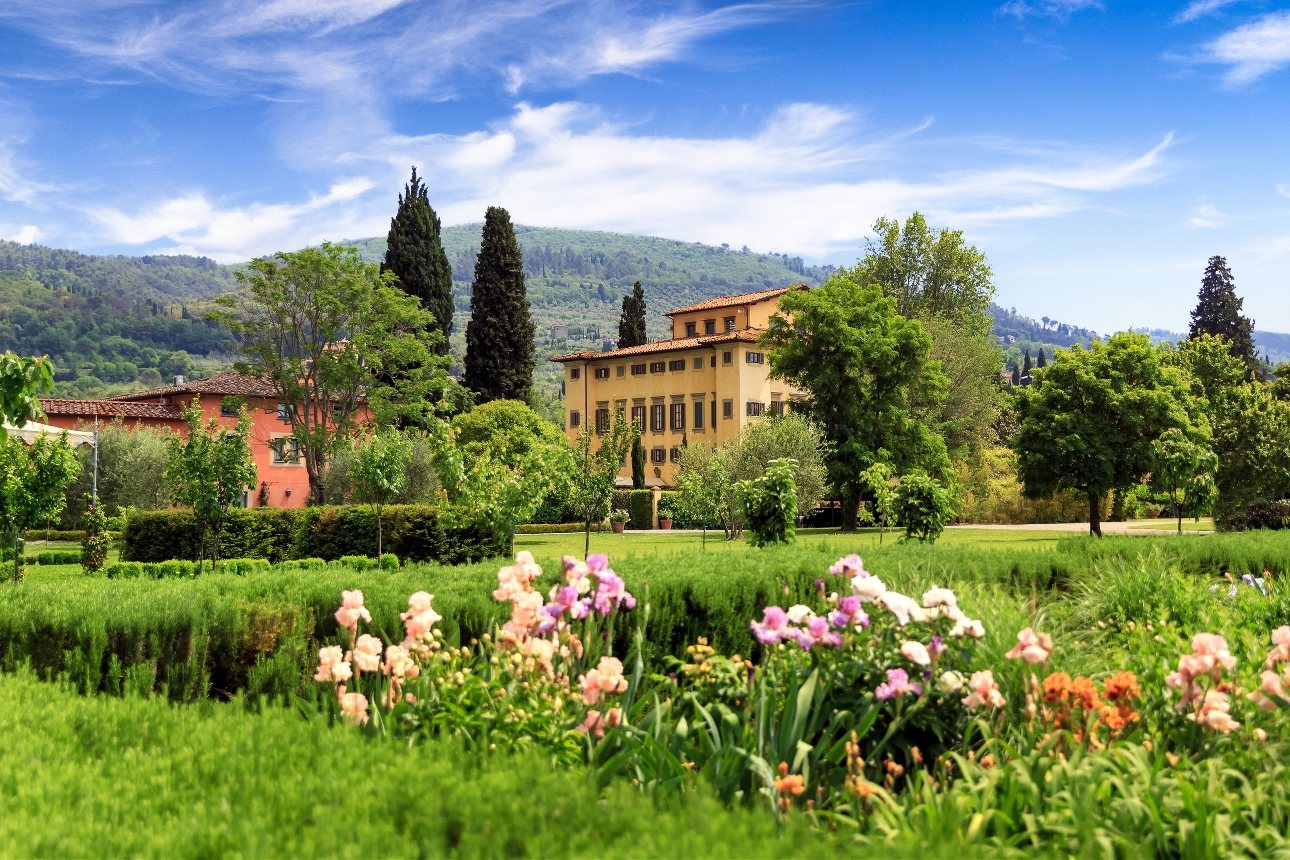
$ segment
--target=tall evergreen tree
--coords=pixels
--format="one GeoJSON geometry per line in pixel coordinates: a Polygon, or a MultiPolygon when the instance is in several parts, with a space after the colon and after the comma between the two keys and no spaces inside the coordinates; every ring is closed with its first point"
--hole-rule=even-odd
{"type": "Polygon", "coordinates": [[[1045,368],[1047,363],[1045,354],[1043,349],[1041,348],[1038,353],[1036,365],[1039,368],[1045,368]]]}
{"type": "Polygon", "coordinates": [[[1022,376],[1029,376],[1032,367],[1030,354],[1029,353],[1028,348],[1024,350],[1023,361],[1022,376]]]}
{"type": "Polygon", "coordinates": [[[638,346],[646,343],[646,304],[644,292],[640,281],[635,281],[632,295],[623,297],[619,328],[618,348],[638,346]]]}
{"type": "Polygon", "coordinates": [[[476,261],[471,301],[472,316],[467,328],[464,384],[478,395],[478,403],[501,399],[529,400],[534,368],[534,326],[526,291],[521,252],[507,210],[491,206],[486,213],[480,249],[476,261]]]}
{"type": "Polygon", "coordinates": [[[448,337],[451,332],[453,318],[452,271],[441,242],[441,221],[428,202],[426,186],[418,177],[414,165],[410,182],[399,197],[399,206],[387,236],[387,249],[381,272],[389,271],[397,275],[399,287],[406,293],[419,299],[423,308],[431,312],[445,339],[437,345],[438,354],[448,354],[448,337]]]}
{"type": "Polygon", "coordinates": [[[1201,334],[1219,335],[1228,340],[1232,356],[1243,361],[1247,369],[1247,379],[1257,366],[1252,335],[1254,322],[1241,314],[1243,299],[1237,297],[1234,288],[1234,279],[1224,257],[1215,255],[1209,259],[1198,296],[1198,304],[1192,312],[1189,336],[1193,338],[1201,334]]]}

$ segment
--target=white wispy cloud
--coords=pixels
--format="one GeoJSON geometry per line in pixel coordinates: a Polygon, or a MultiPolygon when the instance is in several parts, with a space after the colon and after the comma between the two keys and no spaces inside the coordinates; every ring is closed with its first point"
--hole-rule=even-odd
{"type": "Polygon", "coordinates": [[[1203,47],[1201,57],[1203,61],[1232,66],[1223,78],[1228,86],[1237,87],[1249,84],[1270,73],[1280,70],[1290,63],[1290,10],[1268,14],[1223,34],[1203,47]]]}
{"type": "Polygon", "coordinates": [[[1024,0],[1011,0],[998,8],[999,13],[1023,19],[1027,17],[1053,17],[1063,20],[1074,13],[1088,9],[1100,9],[1104,7],[1099,0],[1035,0],[1031,2],[1024,0]]]}
{"type": "Polygon", "coordinates": [[[1231,4],[1237,0],[1194,0],[1173,18],[1175,24],[1188,23],[1211,14],[1231,4]]]}
{"type": "Polygon", "coordinates": [[[1282,184],[1278,183],[1276,186],[1278,193],[1286,197],[1290,197],[1290,185],[1282,184]]]}
{"type": "Polygon", "coordinates": [[[1201,205],[1197,210],[1195,215],[1186,222],[1194,227],[1205,228],[1219,228],[1225,226],[1232,216],[1226,214],[1211,205],[1201,205]]]}
{"type": "Polygon", "coordinates": [[[409,164],[417,164],[429,183],[431,199],[446,224],[479,221],[488,205],[504,205],[519,223],[618,231],[782,250],[822,257],[858,249],[876,217],[921,210],[940,223],[987,225],[1055,216],[1098,204],[1109,193],[1156,180],[1168,170],[1164,160],[1173,135],[1139,153],[1103,152],[1066,146],[944,140],[919,141],[912,130],[879,133],[863,127],[853,112],[834,106],[801,103],[783,107],[754,134],[709,139],[642,135],[605,119],[594,106],[570,102],[538,106],[521,103],[513,114],[489,128],[462,135],[387,136],[347,155],[343,162],[365,178],[300,204],[225,205],[202,194],[183,194],[135,212],[98,208],[91,213],[115,241],[134,245],[167,242],[169,247],[231,261],[328,239],[383,234],[409,164]],[[907,164],[910,146],[944,164],[992,161],[992,165],[928,175],[907,164]]]}
{"type": "Polygon", "coordinates": [[[38,241],[44,234],[42,230],[34,225],[24,225],[16,228],[10,227],[0,228],[0,238],[21,244],[32,244],[38,241]]]}

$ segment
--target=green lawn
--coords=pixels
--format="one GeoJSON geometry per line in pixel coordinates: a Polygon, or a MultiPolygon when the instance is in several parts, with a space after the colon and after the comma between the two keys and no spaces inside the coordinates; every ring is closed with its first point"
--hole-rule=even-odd
{"type": "MultiPolygon", "coordinates": [[[[1176,533],[1178,526],[1178,521],[1174,519],[1153,518],[1153,519],[1135,521],[1129,524],[1128,529],[1135,531],[1139,530],[1156,531],[1171,531],[1176,533]]],[[[1201,531],[1213,531],[1215,527],[1212,517],[1205,517],[1197,521],[1185,517],[1181,526],[1184,532],[1201,531]]]]}

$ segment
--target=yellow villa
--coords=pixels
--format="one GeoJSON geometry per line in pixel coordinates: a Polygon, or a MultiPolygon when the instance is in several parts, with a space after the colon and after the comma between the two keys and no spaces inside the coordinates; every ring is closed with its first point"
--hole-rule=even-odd
{"type": "MultiPolygon", "coordinates": [[[[718,298],[667,312],[673,333],[671,339],[599,353],[588,351],[553,358],[565,366],[566,434],[572,443],[588,421],[598,434],[607,431],[614,409],[629,415],[641,430],[647,461],[647,486],[672,486],[681,442],[719,444],[735,435],[748,422],[766,413],[782,413],[784,402],[797,394],[781,381],[769,379],[765,354],[755,343],[777,309],[779,297],[794,289],[808,289],[805,284],[718,298]]],[[[630,480],[630,461],[619,474],[630,480]]]]}

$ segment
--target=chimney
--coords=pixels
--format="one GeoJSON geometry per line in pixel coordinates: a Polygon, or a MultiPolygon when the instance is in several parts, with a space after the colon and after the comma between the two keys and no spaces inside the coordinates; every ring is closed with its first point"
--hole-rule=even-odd
{"type": "Polygon", "coordinates": [[[184,375],[176,375],[174,378],[174,385],[182,385],[185,383],[185,379],[184,375]]]}

